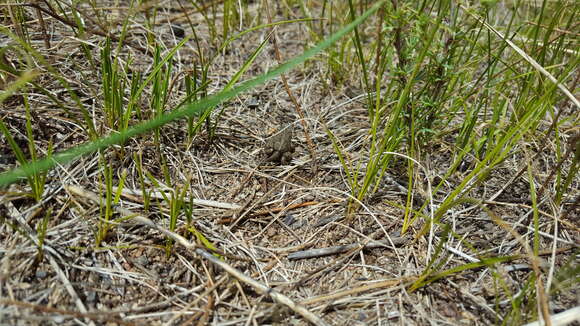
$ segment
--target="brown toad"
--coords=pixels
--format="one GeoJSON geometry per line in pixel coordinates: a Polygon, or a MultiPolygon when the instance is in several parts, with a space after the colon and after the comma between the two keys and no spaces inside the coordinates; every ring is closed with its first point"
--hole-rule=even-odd
{"type": "Polygon", "coordinates": [[[265,149],[266,158],[266,162],[272,162],[276,164],[280,164],[285,165],[289,164],[292,159],[292,155],[295,151],[295,147],[292,141],[293,133],[291,128],[288,127],[266,140],[265,149]]]}

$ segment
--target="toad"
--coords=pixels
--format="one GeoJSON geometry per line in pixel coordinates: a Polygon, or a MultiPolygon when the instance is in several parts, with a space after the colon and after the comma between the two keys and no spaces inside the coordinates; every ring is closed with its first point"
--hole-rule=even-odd
{"type": "Polygon", "coordinates": [[[286,165],[290,163],[293,154],[295,150],[295,146],[292,142],[293,133],[291,127],[288,127],[266,140],[265,149],[266,158],[266,162],[272,162],[278,164],[286,165]]]}

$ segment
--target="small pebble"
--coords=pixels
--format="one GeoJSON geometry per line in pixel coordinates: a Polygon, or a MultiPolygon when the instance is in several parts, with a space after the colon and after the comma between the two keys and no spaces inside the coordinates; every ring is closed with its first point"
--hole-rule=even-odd
{"type": "Polygon", "coordinates": [[[172,24],[171,27],[172,30],[174,35],[179,38],[183,38],[185,36],[185,32],[183,28],[180,25],[176,24],[172,24]]]}
{"type": "Polygon", "coordinates": [[[284,223],[289,226],[296,222],[296,219],[293,214],[286,214],[283,220],[284,223]]]}
{"type": "Polygon", "coordinates": [[[140,265],[147,266],[149,264],[149,260],[148,260],[147,256],[143,255],[135,259],[137,263],[142,264],[140,265]]]}
{"type": "Polygon", "coordinates": [[[91,303],[95,303],[97,298],[96,292],[94,291],[89,291],[86,297],[87,302],[91,303]]]}
{"type": "Polygon", "coordinates": [[[257,108],[259,105],[260,104],[258,100],[254,97],[253,97],[247,101],[246,104],[248,108],[253,109],[257,108]]]}

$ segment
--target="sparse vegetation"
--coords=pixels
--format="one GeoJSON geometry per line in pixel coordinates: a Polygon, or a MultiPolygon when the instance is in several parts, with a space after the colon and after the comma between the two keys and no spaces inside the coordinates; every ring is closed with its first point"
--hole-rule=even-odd
{"type": "Polygon", "coordinates": [[[249,324],[385,325],[392,324],[522,325],[539,319],[553,325],[549,316],[578,313],[578,274],[580,127],[578,92],[578,5],[571,1],[381,1],[352,0],[214,1],[16,1],[0,4],[0,241],[0,325],[122,324],[126,325],[249,324]],[[264,159],[264,147],[275,134],[293,128],[293,144],[277,165],[264,159]],[[313,250],[302,260],[298,251],[330,247],[325,255],[313,250]]]}

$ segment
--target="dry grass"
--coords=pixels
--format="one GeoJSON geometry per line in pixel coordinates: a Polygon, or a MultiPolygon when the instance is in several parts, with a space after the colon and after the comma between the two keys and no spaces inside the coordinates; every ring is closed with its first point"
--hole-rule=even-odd
{"type": "MultiPolygon", "coordinates": [[[[400,235],[407,198],[406,161],[395,161],[380,187],[351,218],[344,219],[351,188],[325,127],[339,140],[351,161],[367,163],[370,124],[358,72],[348,75],[342,83],[332,83],[323,60],[313,60],[286,75],[288,90],[282,80],[274,80],[218,107],[222,112],[213,139],[204,127],[190,139],[185,120],[163,126],[158,141],[152,133],[131,139],[123,146],[90,155],[50,171],[42,199],[36,202],[28,196],[29,186],[21,181],[0,192],[0,324],[25,325],[303,325],[309,322],[334,325],[501,325],[521,294],[538,284],[528,280],[537,262],[552,314],[579,306],[579,286],[565,282],[578,279],[577,264],[579,227],[578,178],[573,179],[568,197],[557,208],[550,205],[556,178],[552,173],[560,141],[549,139],[540,148],[535,141],[518,145],[527,148],[512,155],[493,170],[487,181],[468,190],[468,195],[482,202],[466,202],[450,210],[444,217],[452,235],[439,228],[427,236],[418,236],[426,223],[419,218],[405,235],[400,235]],[[112,170],[116,184],[125,173],[124,189],[113,215],[115,222],[99,246],[95,245],[104,203],[103,157],[112,170]],[[296,149],[291,164],[280,166],[263,162],[264,140],[287,125],[294,129],[296,149]],[[192,221],[181,211],[175,231],[169,231],[170,205],[160,193],[185,186],[192,221]],[[430,267],[440,272],[493,257],[508,257],[497,264],[478,266],[443,275],[416,290],[411,289],[430,267]],[[527,167],[520,162],[533,154],[536,158],[530,171],[541,180],[537,211],[530,197],[527,167]],[[521,243],[533,243],[532,215],[539,211],[539,261],[534,263],[521,243]],[[305,259],[291,259],[298,251],[355,244],[333,254],[305,259]],[[150,208],[146,209],[135,155],[141,156],[142,166],[159,184],[145,178],[146,190],[151,191],[150,208]],[[39,226],[49,213],[44,244],[39,244],[39,226]],[[295,96],[304,113],[298,114],[288,92],[295,96]],[[213,256],[207,254],[204,236],[216,249],[213,256]],[[168,236],[176,242],[167,255],[168,236]],[[204,235],[196,238],[193,228],[204,235]]],[[[35,7],[3,5],[0,21],[17,35],[21,26],[7,14],[8,8],[24,10],[29,43],[69,85],[87,109],[99,135],[111,133],[103,112],[100,53],[107,30],[119,38],[125,7],[99,1],[99,11],[118,23],[105,27],[88,5],[80,6],[88,29],[82,40],[70,31],[74,22],[35,11],[35,7]],[[87,44],[97,70],[83,52],[79,43],[87,44]]],[[[163,49],[172,49],[181,39],[169,24],[195,25],[201,48],[217,56],[209,71],[209,94],[221,90],[269,32],[264,30],[246,34],[221,54],[216,54],[209,25],[193,6],[171,2],[147,2],[131,14],[126,41],[119,58],[131,74],[149,72],[154,63],[148,32],[163,49]],[[156,24],[147,27],[145,11],[150,13],[156,8],[156,24]]],[[[18,144],[29,156],[25,126],[24,95],[31,105],[35,147],[43,157],[52,141],[55,153],[91,140],[73,97],[45,67],[38,65],[37,87],[23,89],[3,102],[0,114],[18,144]],[[47,89],[67,110],[38,89],[47,89]]],[[[434,140],[422,155],[412,200],[416,210],[432,195],[425,179],[441,179],[450,168],[456,148],[444,137],[434,140]]],[[[274,44],[270,42],[247,74],[255,77],[312,45],[305,23],[278,25],[275,35],[282,59],[276,59],[274,44]]],[[[166,109],[175,107],[186,95],[182,78],[198,64],[196,45],[191,40],[175,54],[166,109]]],[[[469,169],[455,171],[434,196],[437,204],[460,184],[469,169]]],[[[0,162],[5,170],[18,164],[4,137],[0,143],[0,162]]],[[[2,63],[21,68],[23,55],[12,48],[0,54],[2,63]]],[[[299,10],[280,5],[272,21],[301,17],[299,10]]],[[[254,2],[248,6],[249,17],[257,17],[263,6],[254,2]]],[[[578,129],[574,119],[561,139],[571,139],[578,129]]],[[[537,309],[522,309],[522,323],[534,318],[537,309]]],[[[150,88],[139,106],[149,115],[150,88]]],[[[3,73],[3,89],[19,77],[3,73]]],[[[562,110],[573,116],[573,104],[561,100],[562,110]]],[[[5,47],[13,41],[2,33],[0,40],[5,47]]],[[[573,160],[571,156],[561,164],[568,169],[573,160]]],[[[545,130],[551,125],[548,120],[537,128],[545,130]]],[[[199,5],[211,9],[212,1],[199,5]]]]}

